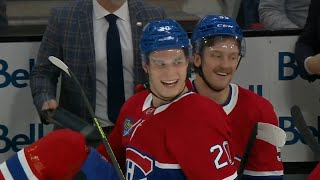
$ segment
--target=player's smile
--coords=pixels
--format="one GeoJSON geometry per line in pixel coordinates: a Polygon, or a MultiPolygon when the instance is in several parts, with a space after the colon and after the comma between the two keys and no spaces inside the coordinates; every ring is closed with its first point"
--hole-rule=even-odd
{"type": "Polygon", "coordinates": [[[221,76],[227,76],[229,74],[225,73],[219,72],[217,73],[215,73],[221,76]]]}
{"type": "Polygon", "coordinates": [[[219,91],[226,88],[228,85],[232,77],[232,73],[228,73],[219,71],[212,70],[210,74],[210,70],[206,72],[204,72],[204,73],[206,77],[208,77],[207,79],[211,85],[213,87],[218,91],[219,91]]]}
{"type": "Polygon", "coordinates": [[[218,81],[226,81],[227,79],[227,81],[231,78],[230,75],[232,74],[229,73],[215,72],[214,71],[215,77],[212,78],[214,79],[218,79],[218,81]]]}
{"type": "Polygon", "coordinates": [[[178,82],[178,79],[174,80],[166,81],[162,80],[161,82],[164,86],[171,87],[175,86],[178,82]]]}
{"type": "Polygon", "coordinates": [[[220,70],[216,71],[218,70],[213,70],[214,75],[221,80],[226,80],[231,79],[232,73],[224,71],[218,71],[220,70]]]}

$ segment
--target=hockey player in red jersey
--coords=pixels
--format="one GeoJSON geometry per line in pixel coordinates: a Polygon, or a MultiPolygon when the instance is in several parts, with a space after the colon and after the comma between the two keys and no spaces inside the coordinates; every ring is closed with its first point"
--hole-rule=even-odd
{"type": "Polygon", "coordinates": [[[117,175],[112,165],[108,162],[93,148],[86,146],[85,141],[85,137],[80,133],[65,129],[61,129],[50,133],[44,137],[19,151],[6,161],[0,164],[0,180],[9,180],[13,179],[18,180],[25,180],[29,179],[36,180],[70,180],[74,179],[75,175],[81,170],[86,180],[101,180],[105,179],[114,180],[118,179],[117,175]]]}
{"type": "MultiPolygon", "coordinates": [[[[176,179],[189,179],[193,180],[206,179],[235,179],[237,175],[231,156],[229,143],[230,137],[226,115],[221,107],[209,99],[189,91],[186,87],[187,70],[191,49],[187,34],[177,22],[173,20],[152,21],[145,27],[141,41],[141,51],[143,62],[143,67],[148,76],[149,82],[148,89],[136,94],[127,101],[122,108],[116,124],[108,139],[117,158],[125,173],[126,179],[130,180],[135,179],[176,179]]],[[[102,149],[103,154],[107,156],[102,149]]]]}
{"type": "MultiPolygon", "coordinates": [[[[127,101],[122,108],[114,129],[108,138],[113,151],[125,173],[126,179],[130,180],[143,179],[159,180],[166,179],[185,179],[196,180],[203,179],[232,180],[237,178],[237,174],[232,157],[232,150],[230,146],[230,131],[227,121],[227,116],[221,106],[207,98],[190,91],[186,88],[187,70],[191,49],[187,34],[177,22],[173,20],[152,21],[145,27],[141,42],[141,50],[144,67],[149,79],[148,89],[136,94],[127,101]]],[[[85,139],[83,135],[69,130],[60,130],[53,132],[21,151],[0,165],[0,179],[72,179],[81,168],[87,179],[107,179],[114,180],[118,179],[115,173],[114,168],[93,149],[85,145],[85,139]]],[[[98,151],[108,158],[104,145],[100,145],[98,151]]]]}
{"type": "Polygon", "coordinates": [[[29,146],[21,150],[16,154],[6,161],[0,165],[0,179],[72,179],[73,175],[80,170],[81,167],[86,158],[89,151],[86,148],[84,138],[81,138],[81,134],[72,132],[68,130],[62,130],[55,133],[49,133],[48,135],[29,146]],[[65,135],[69,138],[64,138],[65,135]]]}
{"type": "MultiPolygon", "coordinates": [[[[192,84],[195,92],[208,97],[217,103],[221,105],[229,117],[232,134],[232,144],[235,148],[235,162],[238,168],[252,129],[257,122],[269,123],[278,126],[278,120],[271,103],[264,98],[235,84],[230,83],[236,71],[241,59],[244,54],[245,50],[244,38],[240,28],[232,18],[223,16],[208,15],[199,21],[193,32],[191,40],[194,52],[194,65],[196,76],[192,84]]],[[[243,174],[243,179],[282,179],[283,173],[283,167],[280,156],[280,150],[269,143],[256,139],[249,155],[248,161],[243,174]]]]}

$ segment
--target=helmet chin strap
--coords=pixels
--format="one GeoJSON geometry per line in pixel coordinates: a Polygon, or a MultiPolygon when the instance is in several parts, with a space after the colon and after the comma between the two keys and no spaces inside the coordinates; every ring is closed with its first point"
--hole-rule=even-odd
{"type": "Polygon", "coordinates": [[[208,87],[213,91],[216,91],[209,83],[206,77],[204,76],[202,68],[202,65],[200,65],[200,67],[198,69],[198,73],[199,75],[203,80],[207,86],[208,87]]]}
{"type": "Polygon", "coordinates": [[[164,99],[156,95],[150,88],[150,87],[149,83],[145,83],[145,86],[151,93],[153,95],[159,99],[167,102],[171,102],[178,98],[183,92],[186,87],[186,83],[184,87],[180,92],[179,94],[174,97],[168,100],[166,99],[164,99]]]}
{"type": "Polygon", "coordinates": [[[237,69],[241,61],[242,57],[242,55],[240,55],[239,61],[236,68],[237,69]]]}

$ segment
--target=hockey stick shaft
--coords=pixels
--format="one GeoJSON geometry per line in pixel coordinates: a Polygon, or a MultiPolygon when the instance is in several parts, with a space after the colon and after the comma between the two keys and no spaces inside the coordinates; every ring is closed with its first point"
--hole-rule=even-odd
{"type": "Polygon", "coordinates": [[[49,56],[48,58],[51,63],[52,63],[61,70],[63,71],[71,77],[75,82],[79,88],[83,99],[93,121],[95,124],[102,139],[102,141],[110,158],[115,169],[118,175],[120,180],[125,180],[124,176],[122,172],[114,154],[109,143],[103,130],[97,118],[94,113],[93,109],[90,104],[88,99],[80,84],[78,80],[71,70],[69,69],[67,65],[62,62],[59,58],[53,56],[49,56]]]}
{"type": "Polygon", "coordinates": [[[257,135],[258,123],[256,123],[253,128],[250,135],[247,145],[245,148],[245,150],[243,156],[242,156],[240,164],[237,173],[238,171],[238,179],[241,180],[242,178],[243,173],[246,165],[247,163],[248,158],[252,148],[257,135]]]}
{"type": "Polygon", "coordinates": [[[297,105],[291,107],[291,115],[293,119],[295,125],[301,134],[303,138],[307,144],[314,153],[316,157],[317,160],[320,160],[320,146],[316,139],[312,134],[311,130],[310,129],[307,125],[302,113],[300,109],[297,105]]]}
{"type": "Polygon", "coordinates": [[[68,69],[70,74],[73,78],[79,87],[80,88],[81,94],[87,107],[92,118],[100,134],[104,145],[105,145],[107,152],[110,157],[111,161],[115,168],[120,180],[125,180],[125,178],[118,163],[114,154],[109,143],[103,130],[96,116],[95,115],[93,110],[86,95],[81,87],[80,83],[79,82],[76,77],[70,69],[68,69]]]}

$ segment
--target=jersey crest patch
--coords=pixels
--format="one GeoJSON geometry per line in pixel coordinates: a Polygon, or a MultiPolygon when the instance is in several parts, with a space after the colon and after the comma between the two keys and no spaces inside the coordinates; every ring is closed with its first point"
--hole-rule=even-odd
{"type": "Polygon", "coordinates": [[[124,122],[123,136],[125,136],[129,135],[132,129],[133,123],[133,119],[127,118],[126,118],[124,122]]]}

